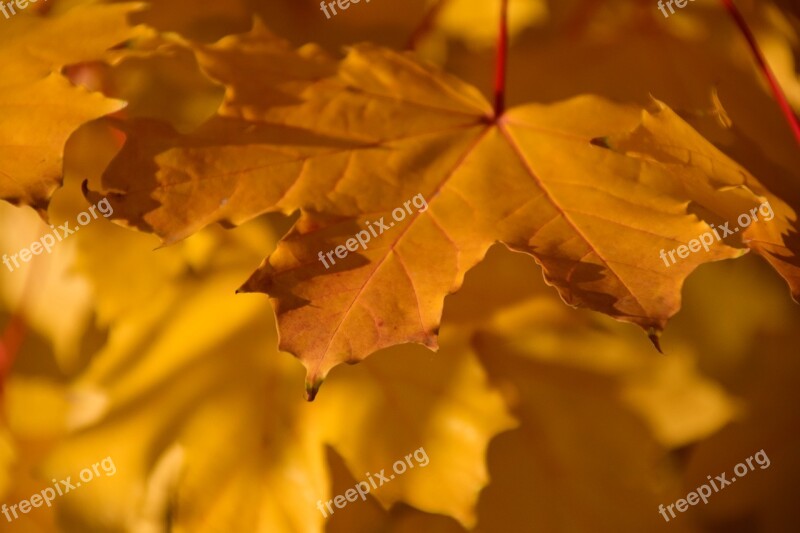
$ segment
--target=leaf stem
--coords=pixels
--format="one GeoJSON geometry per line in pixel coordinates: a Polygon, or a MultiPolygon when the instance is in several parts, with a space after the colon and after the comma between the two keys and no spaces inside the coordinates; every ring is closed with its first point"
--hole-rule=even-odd
{"type": "Polygon", "coordinates": [[[508,9],[508,0],[501,0],[501,13],[497,44],[497,52],[494,91],[495,100],[494,104],[495,118],[499,118],[503,113],[505,109],[505,95],[508,46],[508,25],[507,21],[508,9]]]}
{"type": "Polygon", "coordinates": [[[721,0],[726,9],[734,20],[746,39],[755,58],[763,74],[767,80],[772,92],[780,107],[788,123],[794,134],[796,140],[800,145],[800,124],[779,83],[766,61],[751,30],[741,13],[735,5],[732,0],[721,0]]]}

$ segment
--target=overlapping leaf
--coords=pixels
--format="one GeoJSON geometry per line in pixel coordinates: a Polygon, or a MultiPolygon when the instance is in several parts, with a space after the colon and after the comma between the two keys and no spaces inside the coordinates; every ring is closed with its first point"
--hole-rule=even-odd
{"type": "Polygon", "coordinates": [[[138,8],[141,4],[120,4],[113,6],[90,5],[77,7],[58,17],[44,18],[21,12],[3,22],[0,38],[0,110],[0,197],[15,204],[30,205],[43,214],[54,191],[61,183],[64,145],[72,132],[84,123],[122,108],[125,104],[72,85],[60,72],[64,66],[76,63],[102,60],[109,48],[118,45],[134,35],[135,31],[126,20],[128,14],[138,8]]]}
{"type": "Polygon", "coordinates": [[[716,217],[721,222],[729,221],[730,230],[738,233],[745,226],[742,237],[750,248],[765,258],[786,280],[796,301],[800,301],[800,240],[797,214],[793,208],[758,182],[755,178],[715,156],[719,153],[712,145],[670,113],[661,113],[656,116],[646,116],[639,128],[630,134],[616,139],[606,139],[608,145],[635,158],[646,152],[648,157],[657,160],[666,168],[674,171],[674,183],[693,190],[693,195],[704,198],[700,206],[711,211],[708,218],[716,217]],[[728,169],[722,171],[730,175],[729,185],[742,188],[743,196],[740,201],[712,197],[710,188],[713,184],[706,185],[701,180],[684,178],[683,166],[692,165],[696,160],[698,165],[729,165],[728,169]],[[740,222],[740,216],[757,217],[758,213],[748,213],[747,203],[752,200],[752,193],[759,195],[770,209],[762,209],[761,222],[740,222]],[[658,140],[658,133],[666,131],[675,132],[671,142],[667,139],[658,140]],[[681,140],[688,140],[693,149],[687,150],[677,143],[681,140]]]}
{"type": "MultiPolygon", "coordinates": [[[[641,350],[650,348],[642,343],[626,343],[608,332],[599,319],[590,325],[573,314],[552,307],[553,302],[541,299],[502,315],[476,338],[476,347],[493,381],[500,385],[521,422],[521,427],[494,440],[489,455],[493,483],[483,492],[479,507],[479,529],[490,531],[519,531],[534,523],[537,530],[583,532],[650,531],[698,531],[689,520],[666,524],[657,512],[658,504],[676,499],[683,493],[678,473],[669,462],[669,447],[655,439],[631,404],[621,398],[626,388],[637,381],[664,375],[675,361],[656,361],[641,350]],[[521,458],[513,465],[503,461],[508,455],[521,458]],[[613,508],[626,508],[623,513],[608,513],[613,508]],[[603,486],[605,490],[591,490],[591,486],[603,486]]],[[[650,382],[646,395],[665,400],[659,408],[672,412],[664,420],[693,411],[691,426],[708,429],[726,423],[727,414],[702,401],[702,389],[672,390],[650,382]]],[[[716,391],[711,394],[726,407],[727,399],[716,391]]]]}

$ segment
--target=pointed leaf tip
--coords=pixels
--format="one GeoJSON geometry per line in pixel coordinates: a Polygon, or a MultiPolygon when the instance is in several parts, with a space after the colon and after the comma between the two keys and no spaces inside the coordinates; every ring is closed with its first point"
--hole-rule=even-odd
{"type": "Polygon", "coordinates": [[[315,399],[322,384],[323,380],[318,380],[313,382],[306,381],[305,389],[306,387],[305,396],[307,401],[312,403],[315,399]]]}
{"type": "Polygon", "coordinates": [[[663,355],[663,351],[660,345],[660,333],[655,330],[651,328],[648,332],[648,337],[651,342],[659,353],[663,355]]]}
{"type": "Polygon", "coordinates": [[[611,147],[608,137],[598,137],[590,139],[590,144],[603,148],[610,149],[611,147]]]}

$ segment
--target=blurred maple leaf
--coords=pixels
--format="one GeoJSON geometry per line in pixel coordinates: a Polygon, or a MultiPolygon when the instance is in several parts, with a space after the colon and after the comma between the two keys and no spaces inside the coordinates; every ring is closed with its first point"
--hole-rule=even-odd
{"type": "Polygon", "coordinates": [[[113,456],[119,473],[84,489],[74,498],[58,502],[71,528],[94,530],[153,527],[168,520],[176,530],[214,531],[222,527],[240,530],[272,531],[284,527],[297,531],[318,531],[323,521],[315,502],[328,498],[323,446],[332,446],[356,475],[385,467],[411,449],[423,446],[435,460],[424,470],[402,476],[374,495],[385,507],[401,500],[469,522],[479,493],[488,480],[482,460],[490,437],[514,425],[497,393],[489,389],[476,358],[465,350],[466,332],[443,344],[444,357],[433,361],[422,350],[407,346],[333,382],[326,400],[309,407],[293,386],[298,370],[292,360],[275,352],[275,330],[263,323],[266,302],[234,295],[230,283],[246,274],[248,265],[273,237],[269,228],[259,224],[246,226],[234,235],[217,230],[204,232],[163,253],[158,267],[141,276],[140,251],[152,240],[108,225],[82,242],[82,268],[97,284],[101,309],[113,310],[108,343],[93,363],[69,383],[71,436],[50,454],[45,469],[49,477],[66,478],[73,465],[90,462],[99,454],[113,456]],[[115,276],[126,273],[138,282],[128,286],[112,283],[104,257],[110,253],[116,257],[115,276]],[[350,391],[360,389],[364,401],[354,409],[350,391]],[[84,512],[99,501],[105,512],[84,512]],[[441,472],[460,472],[443,484],[441,472]],[[399,431],[394,420],[400,415],[407,422],[399,431]],[[213,465],[202,459],[210,454],[216,458],[213,465]],[[420,374],[415,369],[427,366],[432,371],[420,374]],[[142,444],[134,448],[126,445],[133,439],[142,444]],[[411,399],[398,409],[398,398],[411,399]],[[181,275],[189,267],[193,276],[181,275]],[[221,476],[227,483],[215,486],[221,476]],[[347,421],[338,415],[347,410],[347,421]]]}

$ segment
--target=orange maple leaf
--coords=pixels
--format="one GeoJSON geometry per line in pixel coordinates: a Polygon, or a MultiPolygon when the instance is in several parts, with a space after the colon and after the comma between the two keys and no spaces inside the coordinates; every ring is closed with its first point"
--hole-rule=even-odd
{"type": "MultiPolygon", "coordinates": [[[[682,281],[701,263],[739,256],[746,251],[741,243],[718,243],[673,265],[663,263],[658,250],[677,248],[711,229],[711,222],[731,219],[765,201],[754,191],[758,181],[706,141],[659,101],[653,111],[615,104],[594,96],[583,96],[552,105],[529,104],[503,111],[500,99],[494,109],[475,88],[408,55],[365,44],[353,47],[339,65],[313,46],[292,51],[258,24],[250,34],[226,38],[212,46],[192,45],[206,74],[226,86],[226,99],[215,117],[193,134],[181,135],[163,125],[140,121],[124,125],[130,141],[103,178],[122,218],[171,242],[215,221],[239,223],[261,213],[302,211],[299,221],[241,290],[267,292],[275,301],[283,348],[299,357],[308,368],[307,389],[311,399],[329,370],[341,362],[357,362],[383,347],[414,341],[435,349],[444,298],[459,288],[465,275],[496,241],[535,257],[548,281],[569,305],[587,307],[644,327],[655,343],[668,318],[679,310],[682,281]],[[383,232],[362,248],[324,264],[320,259],[381,219],[383,232]],[[398,220],[391,214],[421,196],[427,207],[398,220]],[[642,124],[647,130],[646,143],[633,135],[642,124]],[[149,177],[143,187],[137,177],[149,177]]],[[[786,224],[793,211],[782,203],[779,223],[786,224]]]]}

